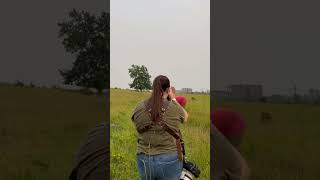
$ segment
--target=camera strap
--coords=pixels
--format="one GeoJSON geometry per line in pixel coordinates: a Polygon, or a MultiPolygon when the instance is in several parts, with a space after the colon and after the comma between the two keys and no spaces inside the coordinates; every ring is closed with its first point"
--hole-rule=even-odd
{"type": "MultiPolygon", "coordinates": [[[[158,121],[153,121],[150,123],[139,129],[138,130],[139,133],[143,133],[147,131],[157,124],[176,139],[176,143],[178,154],[179,160],[184,161],[185,152],[184,145],[184,141],[182,140],[182,136],[180,130],[178,133],[171,128],[164,122],[163,118],[166,110],[168,109],[169,101],[165,101],[163,104],[162,109],[161,107],[160,117],[158,121]]],[[[145,107],[151,119],[151,107],[147,104],[149,103],[145,102],[145,107]]]]}

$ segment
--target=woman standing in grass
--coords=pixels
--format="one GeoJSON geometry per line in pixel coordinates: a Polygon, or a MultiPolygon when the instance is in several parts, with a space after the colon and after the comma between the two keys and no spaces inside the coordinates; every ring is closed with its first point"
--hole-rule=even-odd
{"type": "Polygon", "coordinates": [[[178,133],[181,123],[186,122],[188,115],[186,111],[175,101],[175,96],[170,87],[170,80],[165,76],[160,75],[154,79],[151,97],[144,101],[138,104],[133,114],[132,119],[138,132],[137,149],[137,161],[139,174],[142,180],[151,180],[155,179],[160,180],[178,180],[181,174],[183,167],[183,163],[180,154],[178,147],[177,149],[176,139],[157,123],[160,121],[164,122],[168,127],[178,133]]]}

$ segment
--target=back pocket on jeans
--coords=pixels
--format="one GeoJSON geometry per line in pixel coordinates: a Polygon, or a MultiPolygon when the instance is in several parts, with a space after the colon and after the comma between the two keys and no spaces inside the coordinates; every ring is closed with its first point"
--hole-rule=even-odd
{"type": "Polygon", "coordinates": [[[174,180],[178,179],[181,174],[182,170],[182,162],[181,162],[178,158],[178,157],[173,160],[167,161],[168,162],[163,162],[159,163],[159,168],[161,169],[163,178],[170,180],[174,180]]]}
{"type": "Polygon", "coordinates": [[[174,153],[170,154],[163,155],[158,159],[158,163],[161,164],[170,164],[174,163],[180,159],[178,159],[178,155],[177,153],[174,153]]]}

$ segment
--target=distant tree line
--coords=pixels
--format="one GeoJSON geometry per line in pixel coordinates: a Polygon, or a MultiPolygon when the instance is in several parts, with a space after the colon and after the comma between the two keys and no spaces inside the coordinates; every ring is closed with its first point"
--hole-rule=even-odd
{"type": "Polygon", "coordinates": [[[20,87],[26,87],[35,88],[36,86],[33,82],[27,83],[25,83],[19,80],[17,80],[14,84],[15,86],[20,87]]]}

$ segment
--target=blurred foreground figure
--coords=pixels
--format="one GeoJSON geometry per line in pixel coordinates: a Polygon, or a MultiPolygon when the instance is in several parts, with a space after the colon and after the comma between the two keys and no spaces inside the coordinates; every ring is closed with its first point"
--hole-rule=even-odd
{"type": "Polygon", "coordinates": [[[211,116],[211,132],[210,138],[211,164],[211,180],[248,180],[250,172],[249,168],[245,160],[240,153],[229,141],[215,126],[212,122],[216,119],[212,119],[215,116],[211,116]]]}
{"type": "Polygon", "coordinates": [[[239,150],[239,147],[242,141],[244,134],[245,128],[245,124],[244,120],[240,114],[234,111],[229,108],[219,108],[214,111],[212,115],[213,123],[218,130],[226,137],[233,146],[239,150]]]}
{"type": "Polygon", "coordinates": [[[76,156],[75,161],[75,165],[68,180],[106,180],[110,179],[108,171],[109,167],[109,143],[108,132],[109,130],[107,124],[101,124],[90,131],[86,139],[80,148],[76,156]]]}

